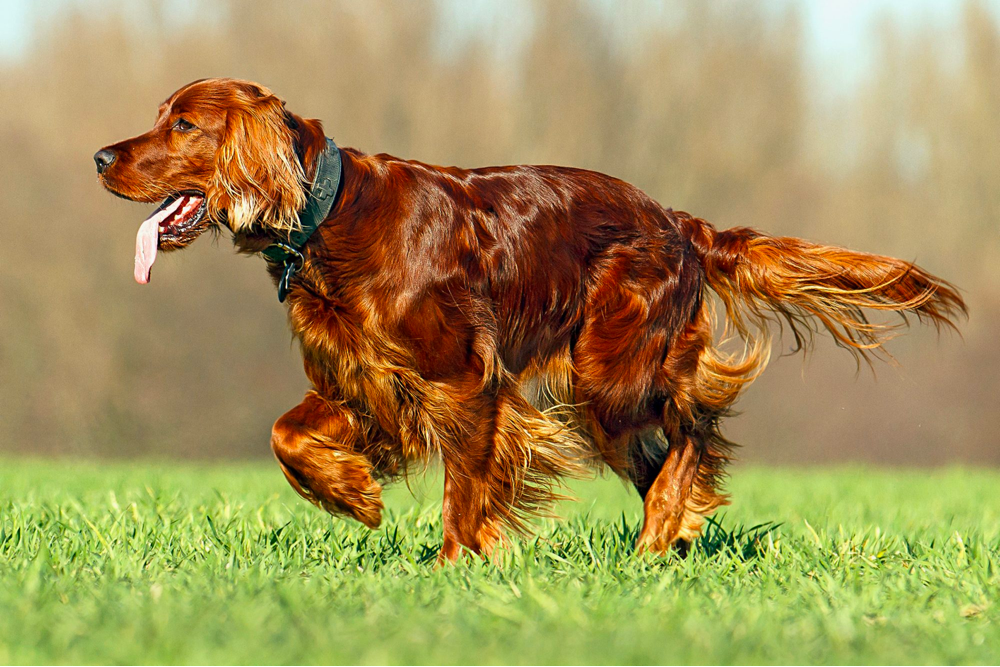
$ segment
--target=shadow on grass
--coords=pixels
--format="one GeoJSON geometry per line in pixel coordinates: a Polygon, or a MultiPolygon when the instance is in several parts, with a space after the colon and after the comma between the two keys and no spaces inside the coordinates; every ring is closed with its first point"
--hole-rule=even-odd
{"type": "Polygon", "coordinates": [[[720,554],[727,553],[741,560],[746,561],[757,559],[772,547],[781,523],[767,522],[748,527],[740,525],[728,530],[723,524],[725,516],[719,517],[708,517],[702,535],[696,543],[694,551],[699,552],[710,558],[720,554]]]}
{"type": "MultiPolygon", "coordinates": [[[[707,517],[702,534],[695,543],[690,551],[690,556],[698,553],[699,557],[710,558],[723,554],[728,554],[740,560],[749,561],[757,558],[773,548],[773,544],[777,541],[780,527],[783,523],[767,522],[748,527],[742,524],[731,528],[725,526],[726,515],[716,517],[707,517]]],[[[609,526],[610,532],[616,542],[622,545],[627,545],[628,552],[633,552],[641,530],[641,521],[632,525],[623,513],[618,521],[609,526]]],[[[683,555],[675,551],[666,556],[666,561],[676,558],[685,559],[683,555]]]]}
{"type": "MultiPolygon", "coordinates": [[[[634,524],[623,514],[617,522],[591,521],[587,515],[553,525],[552,530],[533,537],[512,539],[507,546],[509,563],[501,557],[508,567],[531,562],[553,562],[584,567],[603,566],[638,557],[640,561],[676,565],[679,560],[707,560],[722,556],[745,562],[754,561],[773,549],[780,523],[767,522],[751,526],[739,525],[727,527],[725,516],[707,518],[703,532],[686,558],[675,552],[664,555],[636,554],[635,547],[641,524],[634,524]]],[[[342,545],[351,552],[347,559],[369,568],[379,569],[393,563],[418,568],[433,567],[440,551],[440,537],[433,528],[425,527],[416,531],[404,523],[396,523],[377,533],[364,533],[342,545]]],[[[475,557],[469,554],[470,561],[476,561],[475,557]]]]}

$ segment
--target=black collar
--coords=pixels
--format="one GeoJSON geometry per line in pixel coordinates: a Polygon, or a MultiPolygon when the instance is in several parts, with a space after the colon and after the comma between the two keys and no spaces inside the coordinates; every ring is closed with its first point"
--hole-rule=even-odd
{"type": "Polygon", "coordinates": [[[289,234],[288,242],[276,241],[266,248],[261,253],[268,261],[283,265],[284,269],[278,284],[278,293],[279,303],[284,301],[290,289],[290,280],[304,263],[304,257],[301,251],[313,234],[329,215],[337,198],[342,180],[342,160],[340,150],[332,140],[327,137],[325,149],[317,158],[314,178],[306,205],[299,213],[300,227],[289,234]]]}

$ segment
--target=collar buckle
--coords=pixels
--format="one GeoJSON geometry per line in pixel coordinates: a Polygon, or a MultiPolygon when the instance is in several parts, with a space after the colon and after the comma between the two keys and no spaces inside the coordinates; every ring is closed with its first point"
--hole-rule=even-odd
{"type": "Polygon", "coordinates": [[[283,271],[278,283],[278,295],[279,303],[283,303],[291,289],[290,284],[291,280],[294,276],[305,264],[305,257],[297,248],[280,242],[276,242],[270,247],[275,247],[286,254],[283,264],[283,271]]]}
{"type": "Polygon", "coordinates": [[[283,303],[291,289],[290,284],[291,279],[302,267],[304,263],[304,258],[299,252],[285,260],[283,271],[278,283],[278,297],[279,303],[283,303]]]}

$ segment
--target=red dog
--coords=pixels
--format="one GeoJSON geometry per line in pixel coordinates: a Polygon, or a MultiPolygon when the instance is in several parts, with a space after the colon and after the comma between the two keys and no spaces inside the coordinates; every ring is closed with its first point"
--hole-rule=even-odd
{"type": "Polygon", "coordinates": [[[554,480],[602,464],[633,483],[644,499],[645,519],[637,547],[661,552],[698,537],[704,517],[727,501],[719,487],[731,445],[720,433],[719,421],[768,360],[767,320],[781,317],[804,345],[818,322],[842,344],[864,358],[879,349],[891,326],[869,323],[863,308],[909,313],[941,326],[966,308],[954,287],[909,262],[740,229],[718,231],[705,221],[663,207],[635,187],[601,173],[553,166],[514,166],[465,170],[340,149],[326,139],[320,122],[295,116],[266,88],[244,80],[208,79],[185,86],[162,104],[152,131],[101,150],[95,156],[102,184],[114,194],[143,203],[166,200],[142,226],[137,240],[136,279],[145,283],[157,249],[183,248],[212,224],[230,229],[239,252],[264,254],[301,346],[312,391],[274,425],[271,446],[289,482],[300,494],[330,512],[348,514],[374,529],[381,521],[381,481],[403,475],[410,463],[440,455],[445,469],[443,558],[455,559],[463,549],[489,555],[506,529],[524,530],[525,520],[551,500],[554,480]],[[749,345],[738,359],[715,347],[708,288],[721,297],[729,321],[749,345]]]}

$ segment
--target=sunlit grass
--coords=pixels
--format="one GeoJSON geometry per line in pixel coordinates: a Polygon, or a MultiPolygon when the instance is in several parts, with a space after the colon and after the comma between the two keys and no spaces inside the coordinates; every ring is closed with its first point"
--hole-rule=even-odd
{"type": "Polygon", "coordinates": [[[516,541],[493,563],[472,561],[445,568],[433,567],[440,539],[439,486],[434,478],[413,483],[416,501],[404,485],[388,491],[386,521],[378,533],[322,514],[297,498],[272,465],[180,466],[5,461],[0,472],[0,663],[46,662],[235,663],[359,663],[466,662],[506,663],[837,662],[996,663],[1000,658],[996,591],[1000,589],[1000,473],[965,470],[884,472],[860,470],[737,469],[732,485],[735,504],[720,514],[687,559],[636,556],[632,549],[642,512],[639,500],[615,479],[574,485],[578,502],[558,507],[563,518],[541,520],[536,537],[516,541]]]}

